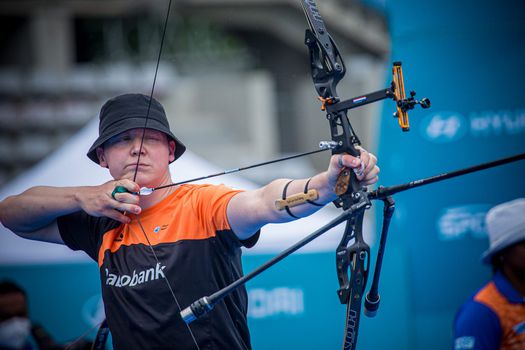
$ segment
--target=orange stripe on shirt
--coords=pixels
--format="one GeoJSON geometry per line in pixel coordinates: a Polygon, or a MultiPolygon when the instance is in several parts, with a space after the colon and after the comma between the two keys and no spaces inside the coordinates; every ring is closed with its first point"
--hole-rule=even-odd
{"type": "Polygon", "coordinates": [[[523,349],[523,344],[525,344],[525,334],[517,334],[514,330],[514,326],[525,321],[525,306],[522,304],[518,304],[510,303],[498,290],[494,282],[491,281],[475,295],[474,300],[485,305],[494,311],[498,316],[502,330],[502,339],[499,350],[514,350],[523,349]]]}
{"type": "MultiPolygon", "coordinates": [[[[231,189],[225,186],[201,185],[182,185],[173,193],[155,205],[142,211],[139,219],[152,246],[164,243],[173,243],[183,240],[198,240],[207,239],[215,236],[217,231],[230,229],[226,211],[230,199],[240,191],[231,189]]],[[[135,216],[131,216],[133,221],[129,224],[123,224],[116,228],[108,231],[104,234],[102,243],[99,249],[98,261],[100,267],[103,262],[104,254],[108,249],[112,253],[116,252],[120,247],[138,244],[150,245],[147,240],[135,216]]]]}

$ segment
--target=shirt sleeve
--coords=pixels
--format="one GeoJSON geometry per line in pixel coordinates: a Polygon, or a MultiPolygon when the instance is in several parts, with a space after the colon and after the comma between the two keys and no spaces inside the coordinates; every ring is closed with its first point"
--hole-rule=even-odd
{"type": "MultiPolygon", "coordinates": [[[[233,232],[230,226],[227,215],[227,206],[232,197],[241,192],[244,192],[241,190],[236,190],[223,185],[203,185],[195,192],[193,204],[199,214],[199,216],[205,219],[205,224],[208,225],[208,229],[218,232],[227,230],[233,232]]],[[[248,248],[250,248],[254,246],[258,240],[260,233],[259,229],[256,233],[246,240],[238,240],[240,244],[248,248]]]]}
{"type": "Polygon", "coordinates": [[[461,307],[456,316],[454,324],[454,343],[453,349],[457,350],[461,350],[465,349],[470,350],[495,350],[499,349],[502,335],[501,325],[498,316],[487,306],[471,299],[461,307]]]}
{"type": "Polygon", "coordinates": [[[101,218],[93,217],[82,211],[79,211],[63,216],[57,218],[57,223],[61,237],[65,245],[71,249],[76,251],[81,250],[87,253],[93,260],[98,261],[98,251],[102,241],[103,234],[110,229],[119,226],[118,222],[114,220],[106,218],[101,218]]]}

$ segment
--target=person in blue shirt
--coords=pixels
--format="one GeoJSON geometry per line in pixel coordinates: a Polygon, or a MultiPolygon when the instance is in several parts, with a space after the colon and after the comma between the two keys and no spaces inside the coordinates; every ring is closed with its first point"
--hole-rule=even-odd
{"type": "Polygon", "coordinates": [[[497,205],[488,212],[486,218],[486,226],[490,242],[490,248],[482,255],[482,261],[487,264],[491,264],[493,269],[493,276],[491,280],[475,292],[471,298],[460,307],[454,322],[454,328],[453,349],[458,350],[466,349],[483,350],[493,349],[510,350],[525,350],[525,197],[497,205]]]}

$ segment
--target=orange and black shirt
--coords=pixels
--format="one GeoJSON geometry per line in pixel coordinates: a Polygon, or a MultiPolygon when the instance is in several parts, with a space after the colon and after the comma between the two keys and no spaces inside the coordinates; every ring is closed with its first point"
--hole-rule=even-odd
{"type": "MultiPolygon", "coordinates": [[[[236,280],[242,276],[241,246],[252,247],[258,239],[258,232],[247,241],[240,241],[231,229],[227,219],[226,210],[229,200],[239,192],[224,186],[200,185],[184,185],[155,205],[142,211],[138,221],[134,216],[132,223],[124,225],[112,219],[93,217],[83,212],[77,212],[58,218],[58,226],[64,243],[73,250],[82,250],[98,262],[105,310],[115,349],[196,349],[190,333],[179,315],[180,311],[170,291],[170,286],[183,309],[201,297],[210,295],[236,280]],[[154,249],[158,263],[149,245],[148,239],[154,249]],[[146,238],[140,225],[145,229],[146,238]],[[164,277],[169,281],[169,288],[164,277]]],[[[240,288],[215,306],[211,312],[189,324],[200,349],[251,349],[250,339],[247,323],[247,294],[245,288],[240,288]]]]}
{"type": "Polygon", "coordinates": [[[479,289],[459,310],[456,316],[454,324],[454,350],[486,350],[490,349],[511,350],[525,350],[525,297],[518,292],[501,272],[497,272],[492,280],[479,289]]]}

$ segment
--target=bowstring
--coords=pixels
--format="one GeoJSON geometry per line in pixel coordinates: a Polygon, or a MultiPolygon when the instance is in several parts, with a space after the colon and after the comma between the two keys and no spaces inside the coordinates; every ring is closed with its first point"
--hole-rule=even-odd
{"type": "MultiPolygon", "coordinates": [[[[158,73],[163,46],[167,29],[167,26],[171,8],[172,0],[169,0],[168,7],[164,23],[156,65],[153,82],[150,94],[146,116],[143,128],[142,136],[138,154],[137,161],[133,178],[133,182],[135,182],[137,177],[141,154],[142,152],[146,129],[150,113],[150,110],[158,73]]],[[[145,238],[157,264],[160,265],[160,262],[153,246],[150,241],[148,236],[140,220],[138,215],[135,215],[138,224],[145,238]]],[[[181,309],[180,304],[173,290],[169,281],[164,274],[163,277],[180,313],[181,309]]],[[[192,331],[189,324],[184,322],[190,334],[194,344],[198,350],[201,350],[192,331]]]]}
{"type": "Polygon", "coordinates": [[[102,320],[94,325],[74,340],[66,345],[64,348],[64,350],[70,350],[82,340],[85,338],[92,332],[96,329],[100,327],[104,321],[105,320],[102,320]]]}

